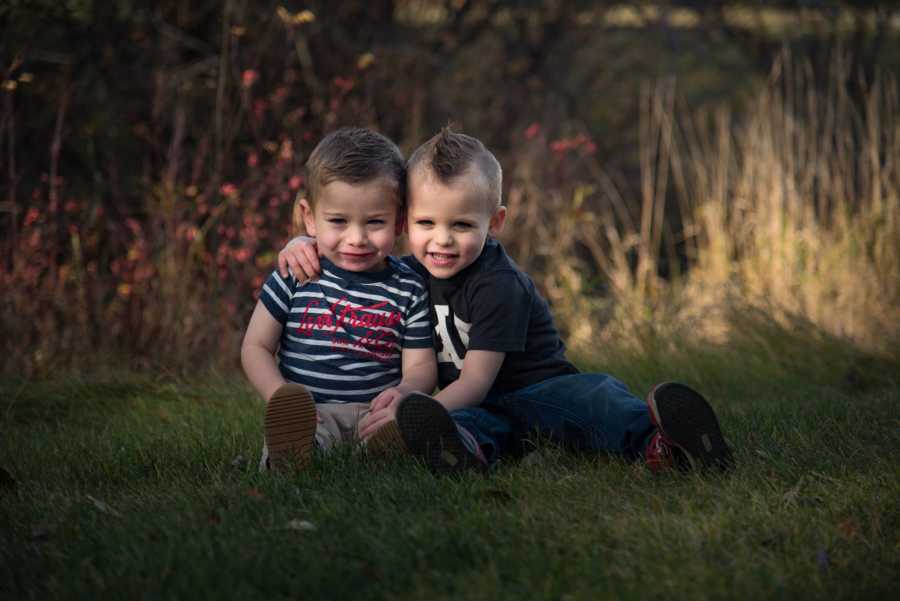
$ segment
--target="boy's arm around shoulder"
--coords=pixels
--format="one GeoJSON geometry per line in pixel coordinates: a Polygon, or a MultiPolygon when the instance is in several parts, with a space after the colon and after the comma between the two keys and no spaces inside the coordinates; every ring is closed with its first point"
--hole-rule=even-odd
{"type": "Polygon", "coordinates": [[[321,268],[318,258],[316,238],[300,235],[289,241],[279,253],[277,259],[278,271],[282,277],[286,277],[290,274],[300,282],[318,278],[321,273],[321,268]]]}
{"type": "Polygon", "coordinates": [[[282,326],[269,312],[269,311],[260,299],[254,310],[241,345],[241,359],[244,370],[251,383],[263,399],[267,401],[280,386],[286,383],[278,368],[275,358],[275,354],[282,331],[282,326]]]}

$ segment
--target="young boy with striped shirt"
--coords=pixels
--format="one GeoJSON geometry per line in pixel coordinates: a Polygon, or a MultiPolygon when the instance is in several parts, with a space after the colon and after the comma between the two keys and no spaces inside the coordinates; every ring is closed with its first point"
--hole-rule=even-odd
{"type": "Polygon", "coordinates": [[[317,239],[322,273],[318,280],[300,284],[291,274],[285,277],[274,271],[264,284],[244,338],[241,351],[242,364],[249,380],[267,403],[264,426],[265,442],[260,468],[291,465],[306,466],[314,448],[329,449],[338,444],[358,441],[358,421],[368,414],[370,402],[389,404],[411,391],[431,392],[435,387],[437,370],[432,338],[427,289],[421,276],[390,255],[401,231],[406,177],[404,158],[395,144],[380,134],[365,129],[345,128],[324,137],[307,161],[307,196],[299,202],[307,233],[317,239]]]}

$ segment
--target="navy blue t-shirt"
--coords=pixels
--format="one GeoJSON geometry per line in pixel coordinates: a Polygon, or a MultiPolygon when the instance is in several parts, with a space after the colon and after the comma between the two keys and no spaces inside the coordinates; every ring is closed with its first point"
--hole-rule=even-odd
{"type": "Polygon", "coordinates": [[[426,288],[421,277],[401,261],[389,257],[386,268],[378,272],[352,272],[339,268],[323,257],[321,261],[322,271],[320,278],[300,285],[292,276],[284,278],[275,270],[263,285],[260,299],[271,315],[283,327],[277,356],[281,373],[288,381],[300,383],[307,387],[318,402],[370,402],[379,392],[401,382],[402,348],[429,348],[433,346],[426,288]]]}
{"type": "Polygon", "coordinates": [[[441,279],[431,277],[423,265],[411,256],[402,259],[425,278],[428,284],[439,371],[439,386],[443,388],[458,379],[467,350],[482,350],[506,353],[505,358],[490,392],[507,393],[561,375],[578,373],[578,369],[566,359],[564,345],[554,324],[548,304],[540,294],[531,278],[518,267],[496,240],[489,239],[477,260],[451,278],[441,279]]]}

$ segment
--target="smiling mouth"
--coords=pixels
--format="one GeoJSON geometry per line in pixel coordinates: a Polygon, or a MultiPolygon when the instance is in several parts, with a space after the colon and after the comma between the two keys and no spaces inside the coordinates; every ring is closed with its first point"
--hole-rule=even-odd
{"type": "Polygon", "coordinates": [[[452,263],[456,259],[458,255],[453,254],[437,253],[432,252],[428,254],[432,261],[434,263],[438,265],[446,265],[452,263]]]}
{"type": "Polygon", "coordinates": [[[342,257],[348,260],[354,261],[363,260],[372,257],[375,253],[348,253],[344,252],[340,253],[342,257]]]}

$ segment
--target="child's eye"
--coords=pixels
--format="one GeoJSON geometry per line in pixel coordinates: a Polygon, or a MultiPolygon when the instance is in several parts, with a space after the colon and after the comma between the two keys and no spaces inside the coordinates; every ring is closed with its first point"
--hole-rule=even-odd
{"type": "Polygon", "coordinates": [[[342,225],[346,223],[346,220],[342,218],[328,218],[326,222],[337,225],[342,225]]]}
{"type": "Polygon", "coordinates": [[[386,223],[384,219],[372,219],[367,222],[371,225],[383,225],[386,223]]]}
{"type": "Polygon", "coordinates": [[[420,219],[415,221],[415,225],[425,227],[430,227],[434,225],[434,223],[432,220],[424,219],[420,219]]]}
{"type": "Polygon", "coordinates": [[[466,222],[454,222],[453,226],[455,229],[462,230],[468,230],[472,228],[474,226],[470,223],[466,222]]]}

